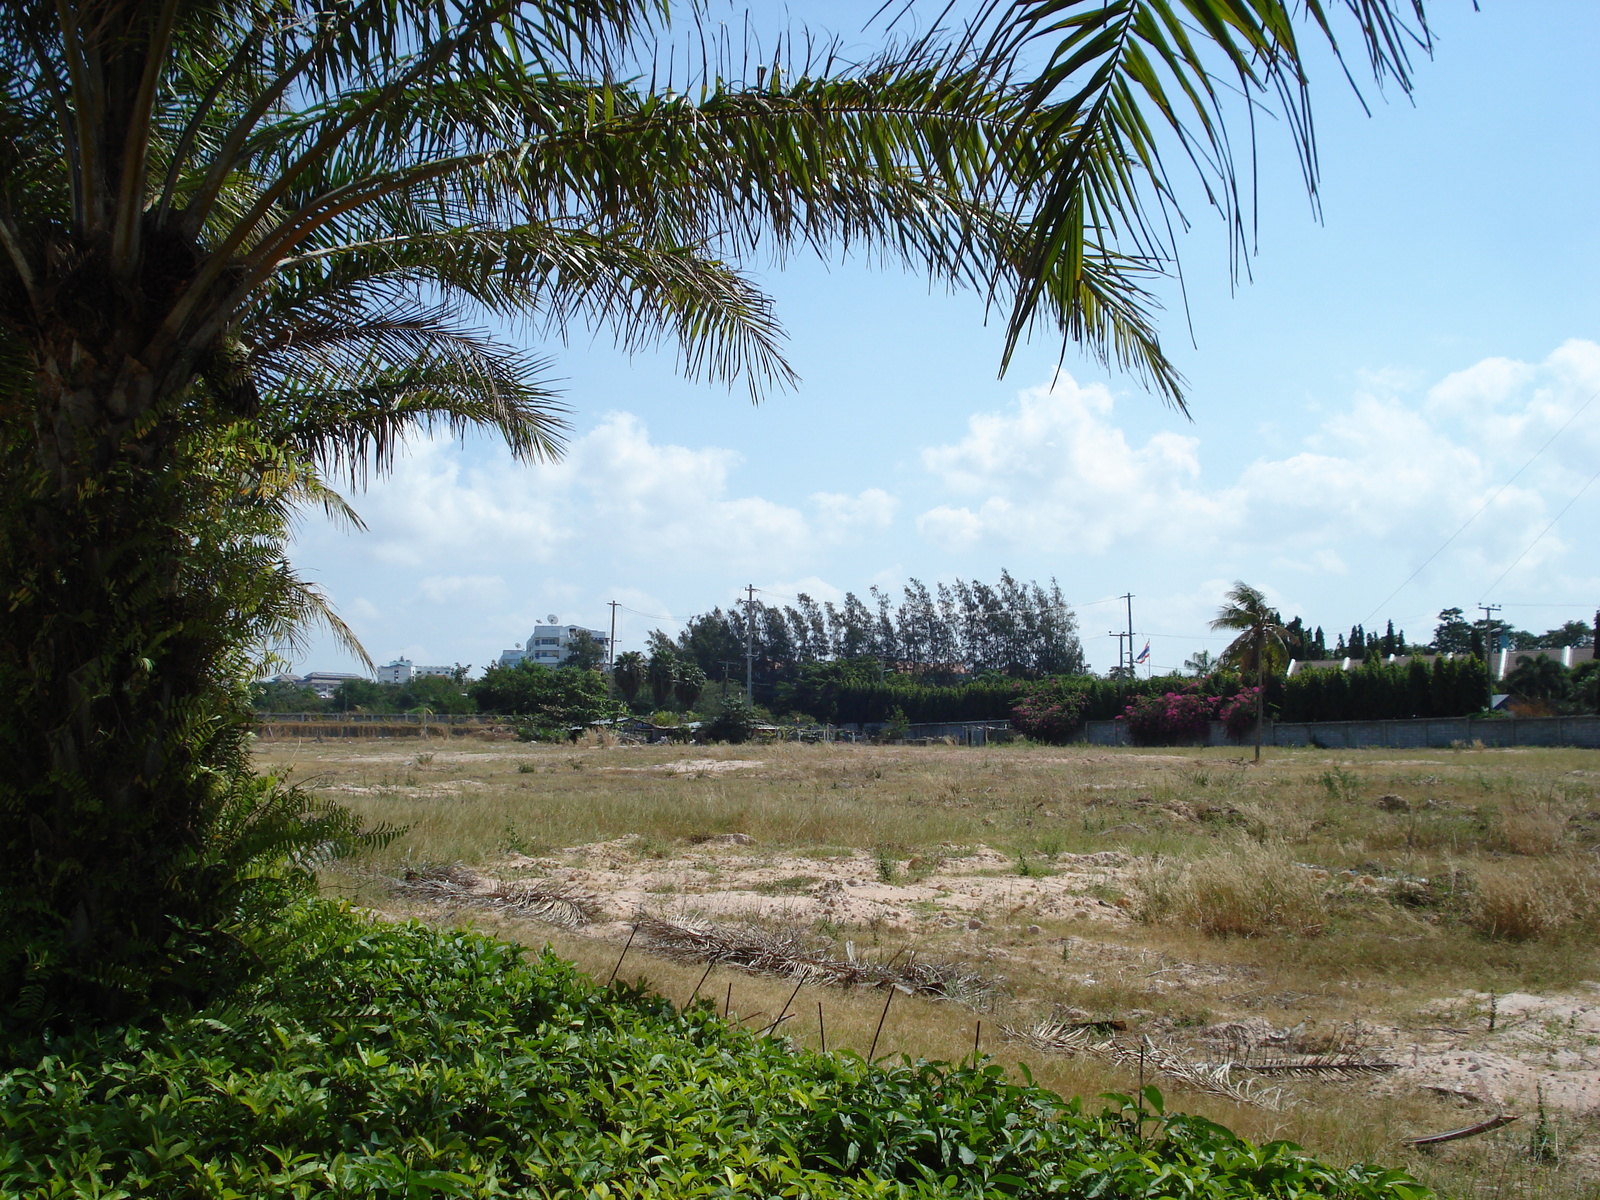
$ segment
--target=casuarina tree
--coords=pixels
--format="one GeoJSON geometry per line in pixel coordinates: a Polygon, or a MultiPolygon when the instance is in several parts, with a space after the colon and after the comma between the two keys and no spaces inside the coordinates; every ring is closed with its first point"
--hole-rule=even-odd
{"type": "MultiPolygon", "coordinates": [[[[770,304],[745,271],[755,259],[805,249],[865,252],[983,292],[1009,309],[1011,344],[1038,320],[1178,399],[1180,382],[1157,339],[1142,281],[1171,258],[1150,235],[1168,192],[1146,117],[1166,126],[1214,182],[1233,182],[1217,98],[1223,91],[1201,60],[1214,47],[1229,85],[1282,94],[1294,114],[1304,80],[1287,0],[1118,0],[992,4],[974,21],[854,62],[778,54],[741,73],[712,45],[692,79],[669,50],[664,0],[456,0],[410,5],[360,0],[15,0],[0,25],[0,650],[0,1006],[41,1021],[52,1011],[116,1015],[160,991],[204,989],[193,946],[227,944],[245,881],[267,877],[263,856],[297,836],[332,845],[325,827],[249,775],[242,681],[320,605],[289,569],[283,547],[290,512],[310,502],[353,520],[328,483],[383,468],[414,431],[489,429],[527,461],[556,451],[562,423],[545,362],[482,335],[492,316],[556,336],[575,323],[609,330],[625,348],[673,339],[689,374],[764,388],[791,378],[770,304]],[[1036,79],[1017,74],[1042,38],[1058,46],[1036,79]],[[254,841],[258,811],[283,819],[254,841]]],[[[1342,0],[1359,18],[1373,65],[1404,72],[1391,32],[1401,0],[1342,0]]],[[[1330,29],[1321,0],[1305,0],[1309,28],[1330,29]]]]}

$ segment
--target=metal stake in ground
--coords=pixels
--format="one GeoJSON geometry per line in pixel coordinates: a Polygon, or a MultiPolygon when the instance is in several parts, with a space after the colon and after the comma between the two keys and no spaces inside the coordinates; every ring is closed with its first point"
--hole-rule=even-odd
{"type": "Polygon", "coordinates": [[[767,1027],[760,1032],[764,1034],[776,1028],[786,1017],[789,1007],[794,1001],[805,979],[802,974],[790,996],[774,1021],[767,1027]]]}
{"type": "Polygon", "coordinates": [[[974,1068],[978,1065],[980,1058],[981,1018],[976,1023],[974,1038],[973,1061],[974,1068]]]}
{"type": "Polygon", "coordinates": [[[637,931],[637,923],[630,930],[630,934],[607,982],[608,987],[613,983],[618,973],[637,931]]]}
{"type": "Polygon", "coordinates": [[[715,965],[715,961],[709,962],[704,973],[700,978],[690,996],[683,1007],[687,1009],[693,1002],[715,965]]]}
{"type": "Polygon", "coordinates": [[[819,1001],[818,1006],[820,1052],[825,1055],[827,1051],[823,1008],[823,1004],[819,1001]]]}
{"type": "Polygon", "coordinates": [[[730,1019],[731,1011],[731,996],[733,984],[731,979],[728,984],[725,1000],[724,1011],[724,1020],[730,1019]]]}
{"type": "Polygon", "coordinates": [[[876,1027],[867,1058],[869,1062],[873,1061],[876,1046],[894,994],[897,989],[891,985],[887,990],[887,995],[885,1004],[876,1027]]]}

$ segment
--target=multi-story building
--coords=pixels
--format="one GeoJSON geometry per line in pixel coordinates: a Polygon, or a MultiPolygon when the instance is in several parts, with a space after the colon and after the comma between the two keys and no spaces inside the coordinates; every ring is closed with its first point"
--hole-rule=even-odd
{"type": "Polygon", "coordinates": [[[525,644],[503,652],[499,658],[500,665],[509,666],[526,661],[548,666],[558,666],[570,657],[572,644],[583,634],[598,643],[603,650],[608,648],[609,640],[605,631],[588,629],[575,625],[558,625],[552,616],[549,624],[536,625],[525,644]]]}
{"type": "Polygon", "coordinates": [[[300,682],[304,686],[310,687],[319,698],[330,699],[341,684],[350,680],[363,680],[367,677],[358,674],[317,671],[308,673],[300,682]]]}
{"type": "Polygon", "coordinates": [[[420,666],[403,657],[377,669],[377,682],[403,684],[422,677],[435,676],[453,678],[457,669],[452,666],[420,666]]]}

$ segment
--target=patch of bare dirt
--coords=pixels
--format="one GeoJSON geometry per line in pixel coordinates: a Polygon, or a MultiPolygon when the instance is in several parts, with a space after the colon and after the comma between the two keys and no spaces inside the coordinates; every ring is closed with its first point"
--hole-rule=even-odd
{"type": "Polygon", "coordinates": [[[1394,1086],[1421,1087],[1472,1104],[1525,1112],[1541,1093],[1547,1105],[1578,1112],[1600,1111],[1600,984],[1586,984],[1583,993],[1543,996],[1521,993],[1497,996],[1469,991],[1436,1002],[1423,1009],[1423,1019],[1437,1021],[1409,1039],[1400,1034],[1392,1051],[1404,1067],[1393,1079],[1394,1086]],[[1488,1030],[1491,1010],[1494,1017],[1494,1031],[1488,1030]]]}
{"type": "Polygon", "coordinates": [[[1123,899],[1132,860],[1120,852],[1057,856],[1049,865],[1050,874],[1020,875],[1016,860],[987,847],[951,848],[948,856],[885,864],[865,850],[827,858],[760,853],[729,835],[717,835],[669,858],[651,858],[639,837],[631,836],[573,847],[545,857],[509,856],[496,865],[497,870],[578,886],[597,897],[612,920],[624,920],[639,912],[809,924],[817,922],[911,932],[923,928],[983,928],[995,922],[1025,926],[1035,920],[1081,919],[1125,925],[1130,919],[1125,907],[1105,898],[1123,899]]]}
{"type": "Polygon", "coordinates": [[[608,772],[657,773],[688,775],[718,775],[742,770],[762,768],[766,765],[764,760],[726,759],[703,759],[678,760],[670,763],[642,766],[603,766],[595,769],[608,772]]]}

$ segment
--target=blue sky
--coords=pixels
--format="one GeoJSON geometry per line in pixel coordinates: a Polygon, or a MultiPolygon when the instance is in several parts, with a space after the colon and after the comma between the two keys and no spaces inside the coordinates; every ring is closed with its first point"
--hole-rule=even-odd
{"type": "MultiPolygon", "coordinates": [[[[1516,625],[1540,631],[1600,607],[1600,566],[1593,548],[1600,485],[1600,403],[1600,188],[1600,77],[1592,68],[1600,11],[1591,1],[1436,5],[1437,53],[1418,65],[1415,97],[1373,96],[1370,118],[1326,64],[1314,80],[1324,219],[1314,222],[1284,135],[1268,126],[1261,139],[1259,246],[1246,281],[1230,285],[1222,223],[1196,206],[1183,245],[1189,313],[1171,290],[1163,336],[1190,382],[1191,421],[1090,359],[1045,340],[1023,348],[998,380],[1000,337],[977,296],[930,291],[925,280],[850,263],[802,261],[766,273],[802,384],[753,408],[745,395],[678,379],[671,353],[626,356],[580,337],[554,351],[574,415],[572,450],[561,464],[524,468],[490,443],[419,442],[354,502],[370,529],[351,535],[308,518],[295,544],[295,564],[323,588],[375,658],[486,664],[548,614],[603,628],[617,599],[619,645],[640,646],[647,630],[731,601],[750,582],[777,601],[804,589],[822,599],[917,578],[1055,578],[1078,608],[1090,662],[1101,670],[1115,661],[1116,593],[1134,592],[1134,625],[1158,669],[1220,642],[1205,627],[1226,586],[1243,578],[1329,633],[1390,618],[1420,640],[1440,608],[1494,601],[1516,625]]],[[[860,42],[858,6],[794,3],[794,16],[860,42]]],[[[300,668],[349,667],[330,642],[315,641],[300,668]]]]}

